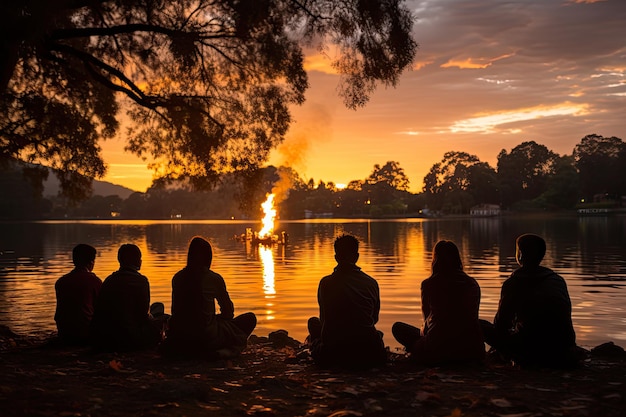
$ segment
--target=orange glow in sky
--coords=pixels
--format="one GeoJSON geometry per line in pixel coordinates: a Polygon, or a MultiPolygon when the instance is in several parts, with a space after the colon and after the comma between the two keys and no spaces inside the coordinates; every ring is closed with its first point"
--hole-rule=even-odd
{"type": "MultiPolygon", "coordinates": [[[[315,51],[307,56],[305,63],[311,85],[304,105],[293,108],[294,122],[284,143],[272,153],[269,164],[290,165],[304,178],[344,184],[369,176],[375,165],[397,160],[409,178],[411,192],[421,192],[424,177],[432,165],[440,161],[446,151],[469,152],[495,167],[500,149],[510,150],[524,141],[535,141],[562,155],[572,153],[574,147],[587,133],[626,138],[626,124],[622,121],[626,102],[626,69],[623,63],[626,55],[626,7],[625,1],[561,0],[521,0],[510,2],[487,2],[475,0],[448,0],[444,1],[406,1],[415,16],[414,35],[420,46],[412,69],[404,74],[395,88],[378,87],[366,106],[356,111],[346,109],[337,94],[338,77],[321,54],[315,51]]],[[[143,192],[151,184],[152,174],[146,167],[148,162],[122,152],[124,142],[113,140],[103,143],[103,154],[110,168],[105,180],[143,192]]],[[[333,50],[326,52],[332,58],[333,50]]]]}

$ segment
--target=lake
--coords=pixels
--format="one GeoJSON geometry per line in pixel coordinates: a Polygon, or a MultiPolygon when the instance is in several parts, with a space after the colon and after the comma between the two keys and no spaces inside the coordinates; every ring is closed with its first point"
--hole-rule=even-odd
{"type": "Polygon", "coordinates": [[[341,233],[352,233],[361,241],[359,265],[379,282],[381,293],[381,312],[378,328],[385,333],[385,343],[393,348],[398,347],[390,331],[394,321],[405,321],[421,327],[420,282],[429,276],[432,247],[441,239],[453,240],[460,248],[466,272],[478,280],[482,290],[480,317],[492,320],[497,308],[501,285],[516,267],[514,240],[521,233],[536,233],[546,238],[548,250],[543,264],[559,272],[567,282],[573,307],[573,319],[579,344],[588,348],[609,340],[626,347],[626,216],[591,217],[534,215],[521,217],[442,219],[358,220],[327,219],[300,221],[278,221],[275,230],[288,232],[289,244],[270,247],[256,246],[234,239],[248,228],[260,230],[260,223],[240,221],[61,221],[1,223],[0,250],[0,324],[8,325],[17,333],[46,334],[55,330],[54,315],[55,305],[54,282],[72,268],[71,250],[78,243],[88,243],[99,249],[94,271],[102,280],[118,267],[116,256],[118,247],[124,243],[136,243],[143,252],[142,273],[148,277],[151,285],[151,301],[162,301],[169,313],[171,298],[171,277],[185,264],[188,241],[195,235],[204,236],[212,242],[214,249],[213,269],[224,277],[237,314],[252,310],[258,317],[257,335],[266,335],[273,330],[284,329],[301,342],[306,336],[306,322],[309,317],[318,314],[316,293],[319,280],[334,268],[333,239],[341,233]]]}

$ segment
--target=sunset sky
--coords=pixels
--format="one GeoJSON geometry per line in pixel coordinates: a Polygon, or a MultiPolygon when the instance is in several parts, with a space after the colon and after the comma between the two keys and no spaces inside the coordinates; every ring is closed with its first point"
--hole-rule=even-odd
{"type": "MultiPolygon", "coordinates": [[[[626,139],[626,0],[519,0],[515,1],[485,0],[431,0],[405,2],[415,15],[414,36],[420,46],[413,69],[404,74],[396,88],[379,87],[366,107],[355,111],[346,109],[335,93],[338,79],[321,57],[310,55],[306,62],[311,84],[305,105],[292,109],[295,119],[286,141],[272,156],[270,163],[278,165],[289,163],[306,180],[343,183],[368,177],[375,165],[397,160],[409,178],[411,191],[421,191],[424,174],[449,151],[463,151],[473,154],[495,167],[500,149],[510,150],[524,141],[535,141],[562,155],[571,154],[574,147],[585,135],[594,133],[626,139]]],[[[110,170],[104,179],[142,192],[150,185],[152,174],[141,160],[124,152],[122,139],[105,141],[102,148],[110,170]]]]}

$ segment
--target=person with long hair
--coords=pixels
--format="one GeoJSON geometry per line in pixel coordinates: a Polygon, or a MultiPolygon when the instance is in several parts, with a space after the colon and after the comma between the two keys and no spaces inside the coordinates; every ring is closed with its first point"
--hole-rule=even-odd
{"type": "Polygon", "coordinates": [[[483,338],[479,322],[479,310],[481,294],[477,281],[465,273],[458,248],[452,241],[441,240],[434,246],[432,258],[432,274],[421,283],[422,312],[424,319],[423,331],[416,327],[402,322],[393,323],[392,332],[397,341],[404,346],[412,359],[419,363],[430,365],[463,362],[479,362],[484,358],[485,352],[483,338]]]}
{"type": "Polygon", "coordinates": [[[191,240],[188,250],[187,265],[172,278],[172,303],[167,335],[162,351],[167,354],[196,357],[217,358],[236,356],[246,347],[248,338],[256,326],[256,316],[251,312],[234,317],[234,305],[228,293],[223,276],[210,269],[213,257],[212,245],[205,239],[197,236],[191,240]],[[220,307],[217,314],[215,300],[220,307]]]}

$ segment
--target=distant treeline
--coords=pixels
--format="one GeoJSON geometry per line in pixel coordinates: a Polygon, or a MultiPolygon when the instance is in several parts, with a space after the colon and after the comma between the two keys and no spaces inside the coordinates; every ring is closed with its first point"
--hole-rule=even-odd
{"type": "Polygon", "coordinates": [[[249,218],[257,219],[261,216],[260,207],[268,192],[275,192],[280,218],[296,219],[308,216],[366,217],[403,216],[419,214],[426,207],[431,212],[446,214],[467,214],[473,206],[481,204],[497,204],[504,210],[520,211],[529,210],[537,211],[573,209],[578,206],[595,207],[621,206],[626,192],[626,144],[619,138],[592,134],[584,137],[575,147],[571,155],[558,155],[545,146],[532,141],[522,143],[508,152],[503,149],[498,155],[496,168],[466,152],[450,151],[438,162],[433,165],[423,180],[423,192],[409,193],[409,179],[397,161],[390,161],[382,166],[377,164],[368,178],[350,181],[346,188],[338,189],[334,183],[303,179],[291,168],[270,166],[245,177],[226,175],[213,188],[200,190],[183,183],[156,183],[145,193],[134,193],[124,200],[118,196],[93,196],[78,203],[61,197],[44,197],[42,187],[34,179],[37,168],[19,166],[15,164],[4,164],[0,178],[0,218],[10,219],[55,218],[95,218],[108,219],[114,217],[129,219],[198,218],[210,219],[249,218]]]}

